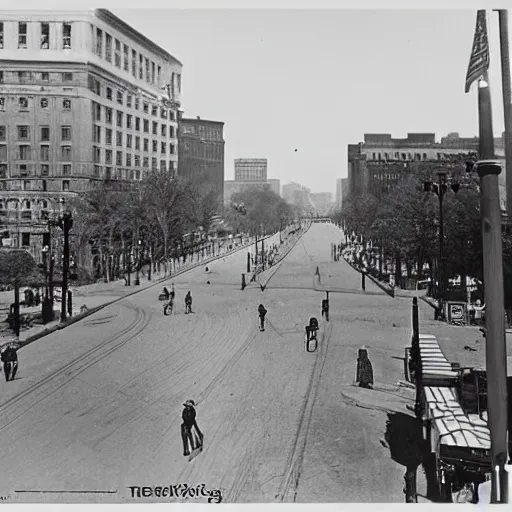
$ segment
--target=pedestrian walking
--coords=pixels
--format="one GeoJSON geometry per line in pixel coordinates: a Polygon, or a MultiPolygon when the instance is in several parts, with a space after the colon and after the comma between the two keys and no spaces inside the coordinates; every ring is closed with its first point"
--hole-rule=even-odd
{"type": "Polygon", "coordinates": [[[259,323],[260,331],[264,331],[265,329],[265,317],[267,313],[267,311],[264,306],[261,303],[258,307],[259,323]]]}
{"type": "Polygon", "coordinates": [[[323,299],[322,302],[321,310],[322,314],[322,318],[324,318],[325,316],[326,321],[329,321],[329,300],[327,299],[323,299]]]}
{"type": "Polygon", "coordinates": [[[192,292],[188,291],[185,297],[185,314],[192,313],[193,313],[191,308],[192,306],[192,298],[191,293],[192,292]]]}
{"type": "Polygon", "coordinates": [[[204,437],[197,424],[196,417],[195,402],[189,399],[183,404],[184,408],[182,415],[181,433],[183,445],[183,456],[189,456],[192,451],[202,446],[204,437]]]}
{"type": "Polygon", "coordinates": [[[363,346],[359,349],[358,354],[356,376],[356,384],[360,387],[372,389],[374,384],[373,377],[373,370],[372,365],[368,357],[368,353],[366,347],[363,346]]]}

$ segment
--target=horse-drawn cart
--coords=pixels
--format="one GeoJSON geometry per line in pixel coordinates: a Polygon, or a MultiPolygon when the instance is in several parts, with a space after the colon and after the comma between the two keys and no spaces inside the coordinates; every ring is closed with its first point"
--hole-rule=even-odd
{"type": "Polygon", "coordinates": [[[487,425],[485,372],[480,372],[448,362],[439,345],[435,336],[417,334],[410,348],[406,348],[406,379],[416,384],[416,416],[422,420],[424,441],[427,448],[426,459],[427,465],[435,471],[438,499],[445,502],[453,502],[453,495],[462,491],[469,501],[476,502],[479,484],[490,478],[491,469],[490,432],[487,425]]]}

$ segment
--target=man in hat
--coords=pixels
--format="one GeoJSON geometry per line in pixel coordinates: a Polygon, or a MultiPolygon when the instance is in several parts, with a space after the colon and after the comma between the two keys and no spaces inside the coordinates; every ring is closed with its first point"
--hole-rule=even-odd
{"type": "Polygon", "coordinates": [[[189,456],[190,452],[202,446],[204,437],[197,424],[196,419],[195,402],[189,399],[183,404],[185,408],[182,413],[183,422],[181,426],[181,436],[182,436],[184,456],[189,456]],[[191,428],[195,429],[194,436],[191,428]]]}
{"type": "Polygon", "coordinates": [[[192,304],[192,298],[191,293],[192,292],[188,291],[185,297],[185,314],[192,313],[192,308],[191,310],[192,304]]]}
{"type": "Polygon", "coordinates": [[[6,349],[2,352],[1,356],[1,360],[3,363],[5,378],[7,382],[10,376],[10,380],[14,380],[17,371],[18,365],[18,361],[17,350],[14,344],[9,344],[6,349]]]}
{"type": "Polygon", "coordinates": [[[356,384],[360,387],[372,389],[373,387],[373,370],[372,365],[368,357],[368,353],[366,347],[363,346],[359,349],[358,354],[357,364],[356,379],[356,384]]]}

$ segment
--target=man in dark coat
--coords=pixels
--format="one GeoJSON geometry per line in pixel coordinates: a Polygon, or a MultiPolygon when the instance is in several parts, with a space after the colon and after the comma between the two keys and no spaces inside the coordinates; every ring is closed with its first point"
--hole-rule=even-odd
{"type": "Polygon", "coordinates": [[[372,365],[368,357],[367,349],[364,346],[359,349],[357,362],[356,383],[359,387],[362,387],[372,389],[374,381],[373,380],[373,370],[372,365]]]}
{"type": "Polygon", "coordinates": [[[258,306],[258,310],[260,325],[260,330],[264,331],[264,326],[265,318],[267,311],[265,307],[261,304],[258,306]]]}
{"type": "Polygon", "coordinates": [[[5,377],[7,382],[9,379],[9,372],[11,376],[10,380],[14,380],[17,371],[18,365],[18,361],[17,350],[11,344],[1,353],[1,360],[3,363],[5,377]],[[8,368],[10,365],[10,371],[8,368]]]}
{"type": "Polygon", "coordinates": [[[203,440],[203,435],[198,426],[196,420],[195,402],[192,400],[188,400],[183,404],[184,408],[182,415],[183,422],[181,426],[181,433],[183,444],[183,451],[184,456],[189,456],[191,451],[202,446],[203,440]],[[194,440],[194,436],[198,442],[196,447],[194,440]],[[195,437],[193,434],[192,429],[195,428],[195,437]]]}

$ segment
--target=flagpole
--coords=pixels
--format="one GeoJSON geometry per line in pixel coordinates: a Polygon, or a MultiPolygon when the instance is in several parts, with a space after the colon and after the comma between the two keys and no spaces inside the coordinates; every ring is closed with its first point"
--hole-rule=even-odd
{"type": "Polygon", "coordinates": [[[504,138],[506,165],[507,214],[510,223],[512,220],[512,127],[511,82],[510,60],[508,30],[508,11],[503,9],[498,9],[499,17],[500,43],[502,82],[505,136],[504,138]]]}
{"type": "Polygon", "coordinates": [[[482,229],[484,285],[486,312],[486,358],[488,421],[491,439],[492,467],[491,503],[508,503],[508,489],[507,474],[504,470],[507,459],[507,424],[508,420],[507,397],[507,373],[504,304],[501,214],[498,178],[502,168],[496,159],[495,161],[490,88],[486,70],[483,79],[479,81],[478,98],[479,124],[479,153],[480,159],[477,163],[477,168],[480,178],[481,197],[480,204],[482,229]]]}

